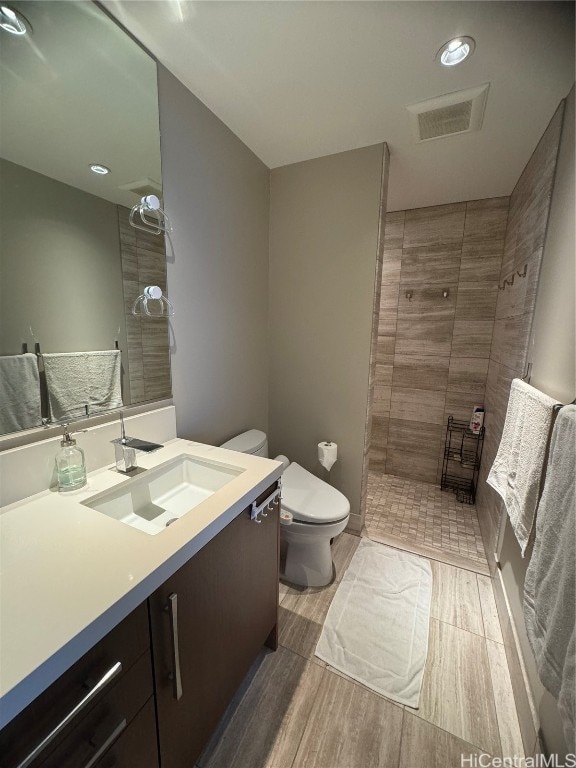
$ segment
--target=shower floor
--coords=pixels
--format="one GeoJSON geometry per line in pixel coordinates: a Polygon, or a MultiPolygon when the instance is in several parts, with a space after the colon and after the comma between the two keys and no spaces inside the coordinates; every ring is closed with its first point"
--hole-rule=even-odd
{"type": "Polygon", "coordinates": [[[371,471],[369,475],[365,524],[369,537],[444,562],[484,573],[489,572],[475,506],[458,502],[454,493],[439,490],[439,486],[371,471]]]}

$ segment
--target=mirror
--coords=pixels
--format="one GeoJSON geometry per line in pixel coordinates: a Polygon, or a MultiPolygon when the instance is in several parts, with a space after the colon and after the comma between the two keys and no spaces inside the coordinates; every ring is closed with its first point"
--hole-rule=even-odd
{"type": "Polygon", "coordinates": [[[50,2],[8,2],[18,22],[19,35],[0,27],[0,434],[99,413],[118,407],[171,397],[168,319],[132,315],[132,304],[148,285],[158,285],[166,293],[165,237],[135,229],[129,223],[130,210],[146,194],[162,194],[156,62],[94,3],[69,0],[50,2]]]}

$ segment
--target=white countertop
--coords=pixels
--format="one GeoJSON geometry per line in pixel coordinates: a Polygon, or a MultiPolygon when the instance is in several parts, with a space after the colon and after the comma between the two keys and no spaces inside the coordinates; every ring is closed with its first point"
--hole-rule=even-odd
{"type": "Polygon", "coordinates": [[[162,532],[152,536],[85,506],[81,502],[130,478],[115,472],[114,465],[89,473],[87,487],[73,492],[44,491],[0,510],[0,729],[13,718],[231,521],[252,500],[280,477],[282,466],[279,462],[176,438],[152,454],[137,453],[139,467],[151,468],[179,455],[186,454],[237,466],[245,471],[162,532]]]}

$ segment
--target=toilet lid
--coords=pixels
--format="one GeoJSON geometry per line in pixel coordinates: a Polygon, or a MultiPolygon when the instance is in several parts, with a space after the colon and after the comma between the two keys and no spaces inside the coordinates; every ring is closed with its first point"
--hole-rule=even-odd
{"type": "Polygon", "coordinates": [[[350,513],[350,505],[346,497],[340,492],[315,476],[293,461],[282,475],[282,508],[292,513],[296,520],[314,523],[327,523],[342,520],[350,513]]]}
{"type": "Polygon", "coordinates": [[[266,441],[266,434],[260,430],[252,429],[234,437],[220,446],[220,447],[239,452],[253,454],[261,449],[266,441]]]}

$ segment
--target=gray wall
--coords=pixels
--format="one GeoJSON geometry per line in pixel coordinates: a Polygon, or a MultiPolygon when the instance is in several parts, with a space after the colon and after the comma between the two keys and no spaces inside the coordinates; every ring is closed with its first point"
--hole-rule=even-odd
{"type": "Polygon", "coordinates": [[[0,161],[0,354],[18,354],[26,341],[31,352],[35,341],[39,341],[44,352],[86,351],[113,348],[116,338],[125,351],[125,327],[118,225],[116,205],[75,188],[7,161],[0,161]]]}
{"type": "Polygon", "coordinates": [[[363,451],[367,404],[373,300],[377,252],[383,144],[273,169],[271,179],[270,260],[270,455],[282,452],[308,469],[320,473],[321,468],[317,461],[317,442],[328,439],[339,443],[339,459],[331,473],[331,482],[349,498],[352,511],[351,527],[359,527],[363,451]]]}
{"type": "MultiPolygon", "coordinates": [[[[537,294],[533,330],[533,345],[529,353],[533,365],[531,379],[532,385],[564,403],[571,402],[576,395],[575,292],[575,104],[573,88],[566,102],[562,132],[540,277],[537,294]]],[[[503,584],[524,659],[529,682],[538,713],[544,738],[549,751],[565,754],[566,748],[556,702],[540,683],[524,626],[522,603],[524,580],[530,558],[522,558],[518,544],[507,520],[500,556],[503,584]]]]}
{"type": "Polygon", "coordinates": [[[267,373],[269,170],[229,129],[168,71],[159,65],[159,91],[164,201],[173,225],[172,239],[167,241],[168,263],[168,294],[176,309],[172,324],[172,378],[179,436],[217,444],[246,429],[253,428],[267,429],[268,390],[267,373]]]}

